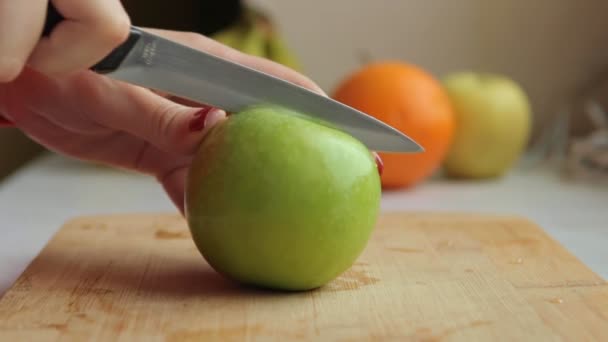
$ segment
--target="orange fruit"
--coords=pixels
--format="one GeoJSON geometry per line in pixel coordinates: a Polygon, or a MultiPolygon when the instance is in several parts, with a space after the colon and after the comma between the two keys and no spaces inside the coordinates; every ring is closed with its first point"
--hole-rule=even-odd
{"type": "Polygon", "coordinates": [[[343,80],[336,89],[332,97],[336,100],[370,115],[392,126],[417,141],[426,150],[421,153],[409,154],[379,153],[384,163],[384,169],[381,178],[383,188],[409,187],[421,182],[438,170],[447,154],[455,131],[455,118],[450,100],[441,83],[420,67],[397,61],[384,61],[368,64],[343,80]]]}

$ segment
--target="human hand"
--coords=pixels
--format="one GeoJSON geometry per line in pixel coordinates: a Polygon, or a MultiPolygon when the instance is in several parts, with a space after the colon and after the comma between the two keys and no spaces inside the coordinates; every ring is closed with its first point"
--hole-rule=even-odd
{"type": "Polygon", "coordinates": [[[12,81],[19,75],[26,65],[43,74],[56,76],[86,69],[95,64],[129,37],[130,20],[122,5],[120,0],[89,0],[85,1],[65,0],[52,0],[53,4],[65,19],[55,27],[48,37],[41,38],[49,0],[30,0],[24,1],[0,0],[0,84],[12,81]]]}
{"type": "MultiPolygon", "coordinates": [[[[33,139],[51,150],[81,159],[98,162],[151,175],[157,178],[177,207],[183,212],[183,199],[186,174],[200,141],[211,126],[225,118],[225,112],[198,104],[156,93],[147,89],[127,84],[84,70],[62,77],[53,78],[30,68],[26,68],[13,82],[0,84],[0,114],[4,114],[18,128],[33,139]]],[[[317,85],[299,73],[273,62],[244,54],[197,34],[156,30],[150,31],[197,49],[203,50],[266,72],[316,91],[323,93],[317,85]]]]}

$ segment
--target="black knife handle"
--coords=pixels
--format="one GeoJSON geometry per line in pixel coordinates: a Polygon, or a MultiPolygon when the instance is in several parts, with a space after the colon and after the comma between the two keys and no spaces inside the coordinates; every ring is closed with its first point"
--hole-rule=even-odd
{"type": "MultiPolygon", "coordinates": [[[[120,45],[100,61],[90,68],[91,70],[101,74],[109,73],[117,69],[125,58],[135,45],[142,35],[141,31],[135,27],[131,27],[128,38],[120,45]]],[[[46,18],[43,30],[43,37],[49,36],[53,30],[64,18],[49,0],[48,5],[46,18]]]]}
{"type": "Polygon", "coordinates": [[[137,42],[142,36],[142,32],[138,29],[131,26],[129,35],[126,41],[124,42],[116,48],[109,54],[100,61],[90,68],[92,70],[100,74],[105,74],[114,71],[119,68],[122,62],[125,58],[131,51],[137,42]]]}
{"type": "Polygon", "coordinates": [[[43,36],[49,36],[53,30],[60,22],[64,20],[64,18],[57,10],[50,0],[48,3],[46,18],[43,31],[43,36]]]}

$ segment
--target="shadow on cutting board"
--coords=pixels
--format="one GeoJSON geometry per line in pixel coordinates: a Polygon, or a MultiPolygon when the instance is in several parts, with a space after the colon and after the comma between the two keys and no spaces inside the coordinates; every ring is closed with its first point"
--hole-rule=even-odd
{"type": "Polygon", "coordinates": [[[154,298],[154,302],[164,299],[173,301],[185,300],[193,297],[202,298],[229,298],[237,300],[242,297],[265,297],[295,295],[299,293],[267,290],[239,284],[225,278],[213,270],[202,260],[174,256],[149,254],[147,262],[141,260],[137,263],[122,263],[117,256],[112,254],[89,256],[81,258],[75,257],[72,253],[55,250],[51,253],[46,253],[43,259],[37,259],[32,265],[31,271],[21,277],[15,287],[27,291],[33,286],[44,286],[59,294],[67,294],[74,298],[90,299],[107,297],[113,301],[119,301],[122,296],[136,297],[148,301],[154,298]]]}

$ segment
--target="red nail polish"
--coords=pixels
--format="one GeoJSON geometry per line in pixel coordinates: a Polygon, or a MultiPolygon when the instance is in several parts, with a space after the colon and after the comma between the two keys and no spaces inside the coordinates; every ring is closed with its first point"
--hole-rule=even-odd
{"type": "Polygon", "coordinates": [[[200,110],[194,114],[194,118],[190,121],[189,126],[189,130],[192,132],[197,132],[203,130],[205,126],[205,122],[206,118],[210,111],[211,111],[212,107],[204,107],[204,108],[200,110]]]}
{"type": "Polygon", "coordinates": [[[383,162],[381,158],[378,153],[374,152],[375,161],[376,163],[379,175],[382,175],[384,166],[383,167],[383,162]]]}

